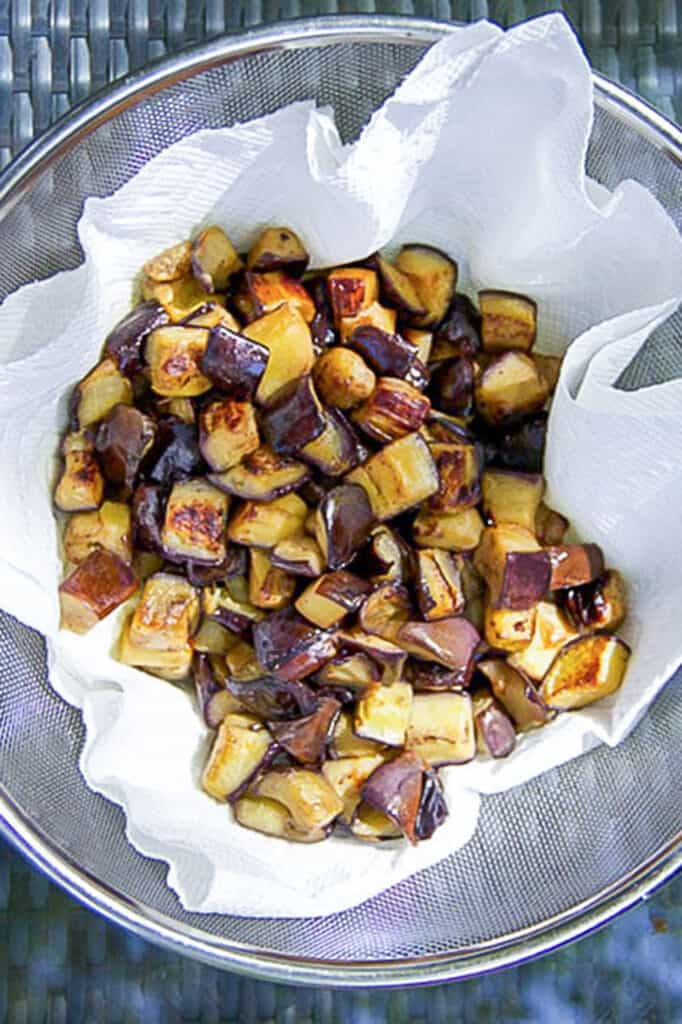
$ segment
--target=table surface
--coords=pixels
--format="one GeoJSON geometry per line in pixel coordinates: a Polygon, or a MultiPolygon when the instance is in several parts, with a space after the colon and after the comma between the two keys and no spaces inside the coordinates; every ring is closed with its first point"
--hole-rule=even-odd
{"type": "MultiPolygon", "coordinates": [[[[17,1024],[100,1022],[202,1022],[278,1022],[429,1024],[512,1021],[564,1024],[682,1022],[682,875],[596,934],[539,960],[478,979],[426,989],[352,993],[298,989],[255,982],[211,969],[154,947],[85,910],[30,867],[14,852],[0,843],[0,1023],[17,1024]]],[[[211,36],[289,17],[337,12],[396,13],[465,21],[487,16],[505,26],[547,10],[564,10],[576,29],[595,68],[644,96],[670,118],[682,120],[682,0],[616,0],[545,3],[540,0],[303,0],[245,0],[0,0],[0,168],[75,102],[96,89],[155,58],[211,36]]]]}

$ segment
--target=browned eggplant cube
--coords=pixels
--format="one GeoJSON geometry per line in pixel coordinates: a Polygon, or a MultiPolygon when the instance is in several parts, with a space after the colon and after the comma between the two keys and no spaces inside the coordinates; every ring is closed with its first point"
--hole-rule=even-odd
{"type": "Polygon", "coordinates": [[[191,268],[191,243],[186,240],[169,247],[146,262],[143,266],[143,273],[154,282],[169,282],[177,280],[188,274],[191,268]]]}
{"type": "Polygon", "coordinates": [[[376,768],[364,784],[362,793],[365,803],[387,817],[396,824],[404,835],[413,843],[417,841],[416,828],[424,781],[424,764],[419,755],[412,751],[406,751],[394,759],[376,768]]]}
{"type": "Polygon", "coordinates": [[[374,589],[365,601],[360,610],[359,617],[359,624],[365,632],[379,636],[391,642],[395,642],[400,628],[410,617],[413,610],[407,588],[400,583],[394,581],[382,585],[374,589]]]}
{"type": "Polygon", "coordinates": [[[530,644],[534,633],[536,610],[535,606],[518,610],[504,608],[498,609],[486,604],[484,614],[484,629],[486,642],[494,648],[512,652],[522,650],[530,644]]]}
{"type": "MultiPolygon", "coordinates": [[[[141,652],[184,652],[199,622],[200,609],[198,592],[183,577],[163,572],[159,572],[148,578],[145,583],[141,599],[129,623],[127,631],[131,648],[141,652]]],[[[145,666],[146,660],[131,660],[121,658],[131,664],[145,666]]]]}
{"type": "Polygon", "coordinates": [[[395,335],[397,320],[396,310],[385,307],[378,302],[373,302],[354,316],[343,317],[338,324],[338,329],[341,343],[345,345],[350,344],[357,331],[362,328],[373,328],[389,335],[395,335]]]}
{"type": "Polygon", "coordinates": [[[247,258],[247,265],[249,269],[258,272],[266,272],[281,270],[295,277],[301,276],[305,270],[309,261],[309,256],[299,237],[288,227],[268,227],[262,231],[249,251],[247,258]]]}
{"type": "Polygon", "coordinates": [[[411,433],[387,445],[346,477],[349,483],[358,484],[365,489],[374,515],[380,522],[399,515],[438,492],[439,482],[437,469],[428,445],[418,433],[411,433]]]}
{"type": "Polygon", "coordinates": [[[584,628],[595,630],[614,631],[625,619],[627,608],[627,592],[625,582],[621,574],[615,570],[609,570],[595,580],[582,586],[569,588],[558,596],[561,606],[577,629],[584,628]]]}
{"type": "Polygon", "coordinates": [[[478,631],[469,620],[461,616],[457,616],[432,622],[409,621],[401,626],[397,635],[396,643],[415,656],[428,661],[434,661],[445,666],[453,672],[457,672],[460,684],[464,686],[468,685],[473,669],[473,658],[480,639],[478,631]]]}
{"type": "Polygon", "coordinates": [[[239,398],[253,400],[267,367],[270,353],[266,346],[241,334],[224,324],[219,324],[211,329],[206,347],[199,361],[200,371],[216,386],[239,398]]]}
{"type": "Polygon", "coordinates": [[[199,447],[205,460],[216,473],[224,472],[241,462],[243,458],[258,449],[260,442],[255,411],[251,403],[228,398],[209,403],[202,411],[199,420],[199,447]]]}
{"type": "Polygon", "coordinates": [[[357,838],[365,841],[376,842],[401,839],[403,835],[401,830],[389,816],[362,801],[357,807],[353,815],[351,823],[351,832],[357,838]]]}
{"type": "Polygon", "coordinates": [[[234,297],[234,304],[245,321],[249,323],[272,312],[283,304],[297,310],[307,324],[312,322],[316,314],[315,304],[304,286],[297,280],[280,271],[261,273],[247,271],[243,276],[239,289],[234,297]]]}
{"type": "Polygon", "coordinates": [[[264,612],[251,603],[249,590],[244,579],[229,579],[225,585],[214,584],[201,589],[203,615],[218,622],[236,635],[250,637],[252,626],[265,618],[264,612]],[[236,583],[244,584],[243,588],[234,586],[236,583]]]}
{"type": "Polygon", "coordinates": [[[120,371],[129,376],[143,369],[142,346],[149,333],[156,328],[168,324],[168,314],[158,302],[151,300],[139,304],[119,321],[107,336],[105,343],[106,354],[113,360],[120,371]]]}
{"type": "Polygon", "coordinates": [[[432,349],[434,335],[431,331],[408,328],[402,329],[402,336],[404,340],[415,346],[417,353],[417,359],[425,366],[429,363],[432,349]]]}
{"type": "Polygon", "coordinates": [[[301,831],[294,826],[288,809],[281,802],[262,796],[255,796],[247,792],[233,803],[235,819],[241,826],[269,836],[307,844],[322,841],[328,837],[331,827],[301,831]]]}
{"type": "Polygon", "coordinates": [[[342,710],[335,722],[330,743],[330,753],[332,758],[339,759],[351,759],[379,754],[386,750],[385,745],[358,736],[353,730],[353,716],[351,712],[342,710]]]}
{"type": "Polygon", "coordinates": [[[340,570],[336,572],[324,574],[308,586],[295,602],[295,607],[303,616],[316,625],[322,628],[336,627],[349,615],[357,611],[364,601],[371,589],[371,585],[359,577],[344,570],[340,570]]]}
{"type": "Polygon", "coordinates": [[[371,531],[367,551],[368,568],[370,569],[372,582],[378,585],[387,582],[405,582],[412,573],[414,558],[414,554],[409,546],[398,532],[381,523],[371,531]]]}
{"type": "Polygon", "coordinates": [[[147,276],[142,283],[142,296],[145,301],[157,301],[164,309],[171,324],[185,324],[193,315],[201,313],[209,305],[222,305],[224,301],[219,294],[207,294],[191,272],[184,276],[172,282],[154,282],[147,276]]]}
{"type": "Polygon", "coordinates": [[[430,444],[430,451],[436,463],[439,477],[439,491],[429,499],[428,506],[431,511],[448,513],[477,505],[480,499],[480,474],[478,457],[475,446],[465,441],[458,442],[450,441],[430,444]]]}
{"type": "Polygon", "coordinates": [[[473,709],[477,751],[497,759],[508,756],[513,750],[516,744],[516,731],[512,721],[502,706],[486,687],[479,687],[472,695],[473,709]]]}
{"type": "Polygon", "coordinates": [[[553,394],[559,379],[562,363],[562,359],[558,357],[533,353],[533,360],[540,374],[545,380],[549,389],[550,394],[553,394]]]}
{"type": "Polygon", "coordinates": [[[96,548],[59,586],[61,614],[61,627],[76,633],[85,633],[116,608],[131,597],[138,587],[137,579],[129,565],[116,555],[102,548],[96,548]]]}
{"type": "Polygon", "coordinates": [[[249,592],[250,601],[255,607],[267,610],[276,610],[284,607],[290,602],[295,590],[295,578],[274,565],[268,553],[252,547],[250,555],[249,592]]]}
{"type": "Polygon", "coordinates": [[[321,697],[318,708],[306,716],[290,721],[273,722],[269,727],[278,744],[300,763],[310,765],[318,765],[323,761],[330,736],[341,706],[339,702],[331,697],[321,697]]]}
{"type": "Polygon", "coordinates": [[[353,558],[358,550],[365,542],[374,519],[368,498],[361,487],[348,483],[334,488],[325,495],[318,508],[315,521],[316,539],[328,567],[333,570],[344,568],[353,558]]]}
{"type": "Polygon", "coordinates": [[[353,815],[361,800],[362,790],[363,785],[375,769],[379,767],[384,761],[382,754],[372,753],[361,756],[352,756],[326,761],[322,767],[322,773],[324,777],[342,801],[344,807],[340,818],[344,823],[350,825],[353,815]]]}
{"type": "Polygon", "coordinates": [[[542,679],[557,655],[563,647],[577,636],[566,615],[555,605],[549,602],[542,601],[537,605],[533,633],[530,644],[510,656],[508,664],[519,669],[533,679],[538,681],[542,679]]]}
{"type": "Polygon", "coordinates": [[[367,453],[345,416],[337,409],[325,409],[324,414],[324,429],[320,435],[300,449],[300,456],[322,473],[329,477],[340,476],[348,472],[366,457],[367,453]]]}
{"type": "Polygon", "coordinates": [[[121,489],[122,494],[127,496],[132,490],[142,462],[154,443],[156,436],[156,425],[153,419],[137,409],[125,404],[117,404],[98,425],[95,445],[101,466],[107,479],[121,489]]]}
{"type": "Polygon", "coordinates": [[[537,305],[534,301],[523,295],[506,291],[486,290],[480,292],[478,297],[481,315],[481,338],[484,351],[493,353],[510,350],[520,350],[527,353],[532,349],[536,336],[537,305]]]}
{"type": "Polygon", "coordinates": [[[267,502],[287,494],[303,485],[310,477],[310,469],[299,461],[276,454],[267,446],[262,446],[243,458],[242,462],[221,474],[212,474],[208,477],[214,485],[232,495],[245,499],[267,502]]]}
{"type": "Polygon", "coordinates": [[[65,512],[76,512],[95,510],[101,504],[104,493],[104,479],[91,441],[83,430],[79,432],[68,434],[63,443],[64,464],[60,478],[55,491],[54,500],[56,507],[65,512]]]}
{"type": "Polygon", "coordinates": [[[412,688],[408,683],[398,682],[390,685],[375,683],[371,684],[361,693],[356,702],[353,727],[356,734],[360,737],[390,746],[399,747],[403,746],[410,717],[410,711],[413,699],[412,688]]]}
{"type": "Polygon", "coordinates": [[[278,308],[250,323],[243,330],[247,337],[265,347],[269,353],[267,365],[256,390],[256,400],[263,405],[269,403],[280,389],[310,372],[315,359],[309,327],[298,309],[288,303],[284,303],[278,308]]]}
{"type": "Polygon", "coordinates": [[[360,354],[348,348],[336,346],[321,354],[312,370],[316,387],[320,396],[325,403],[343,410],[354,408],[367,399],[373,391],[376,383],[375,375],[365,362],[360,354]]]}
{"type": "Polygon", "coordinates": [[[444,318],[454,295],[457,282],[457,264],[441,251],[432,247],[423,245],[407,245],[402,247],[395,261],[397,268],[405,274],[413,284],[421,304],[426,310],[425,315],[413,317],[414,326],[427,327],[440,323],[444,318]]]}
{"type": "Polygon", "coordinates": [[[324,570],[325,562],[322,552],[316,540],[312,537],[302,534],[298,534],[279,541],[272,551],[272,560],[274,565],[295,576],[314,578],[320,576],[324,570]]]}
{"type": "Polygon", "coordinates": [[[161,536],[162,545],[165,555],[174,561],[188,559],[201,563],[222,563],[226,554],[226,540],[225,531],[229,497],[202,478],[179,482],[175,484],[168,499],[161,536]]]}
{"type": "Polygon", "coordinates": [[[537,513],[544,488],[544,482],[541,475],[521,473],[509,470],[487,469],[482,476],[483,513],[488,523],[495,525],[506,523],[513,523],[534,533],[537,513]]]}
{"type": "Polygon", "coordinates": [[[362,325],[354,329],[347,342],[350,348],[360,354],[367,365],[379,376],[404,379],[417,359],[417,351],[414,345],[407,341],[400,335],[384,330],[372,325],[362,325]]]}
{"type": "Polygon", "coordinates": [[[322,433],[326,425],[324,410],[318,397],[311,377],[306,375],[282,388],[262,414],[261,421],[266,440],[275,452],[282,454],[294,454],[322,433]]]}
{"type": "Polygon", "coordinates": [[[318,832],[330,826],[343,810],[342,802],[327,781],[318,773],[305,768],[292,767],[270,771],[259,780],[255,788],[256,794],[277,801],[286,807],[296,830],[302,833],[318,832]]]}
{"type": "Polygon", "coordinates": [[[346,693],[364,689],[369,684],[381,681],[381,672],[377,664],[364,654],[358,653],[343,653],[338,655],[325,664],[316,674],[315,681],[319,686],[337,688],[341,686],[346,693]]]}
{"type": "Polygon", "coordinates": [[[427,310],[422,302],[412,279],[404,271],[393,265],[381,256],[376,256],[376,264],[379,275],[382,300],[387,304],[397,309],[401,315],[409,320],[426,316],[427,310]]]}
{"type": "Polygon", "coordinates": [[[475,566],[488,585],[491,604],[496,607],[518,610],[531,607],[543,598],[550,588],[551,567],[547,550],[541,549],[531,531],[511,523],[505,523],[498,526],[487,527],[474,557],[475,566]]]}
{"type": "Polygon", "coordinates": [[[421,547],[430,547],[459,552],[474,550],[478,545],[484,529],[484,523],[477,509],[473,507],[466,507],[460,510],[455,510],[450,513],[440,512],[420,511],[415,518],[413,525],[414,542],[421,547]]]}
{"type": "Polygon", "coordinates": [[[223,230],[217,226],[210,226],[199,233],[192,243],[191,252],[191,267],[197,281],[205,293],[221,293],[227,290],[231,276],[241,269],[242,262],[233,245],[223,230]]]}
{"type": "Polygon", "coordinates": [[[461,577],[461,558],[441,549],[422,549],[416,553],[416,590],[420,612],[427,621],[431,621],[458,615],[464,611],[465,601],[461,577]]]}
{"type": "Polygon", "coordinates": [[[542,546],[561,545],[570,524],[567,519],[541,502],[537,510],[534,528],[538,540],[542,546]]]}
{"type": "Polygon", "coordinates": [[[101,420],[119,403],[131,405],[133,401],[133,391],[131,382],[118,368],[112,358],[104,358],[76,387],[72,399],[75,421],[81,430],[101,420]]]}
{"type": "Polygon", "coordinates": [[[550,707],[561,710],[577,709],[591,704],[616,692],[622,684],[630,654],[628,646],[619,638],[612,636],[598,635],[578,638],[562,648],[544,677],[541,689],[541,696],[550,707]]]}
{"type": "Polygon", "coordinates": [[[375,271],[361,267],[346,267],[331,271],[327,278],[327,287],[335,319],[337,323],[344,317],[354,317],[378,300],[378,279],[375,271]]]}
{"type": "Polygon", "coordinates": [[[553,716],[540,697],[535,687],[523,673],[518,671],[505,661],[500,659],[487,659],[478,663],[478,668],[488,680],[495,698],[499,701],[515,723],[518,732],[523,732],[545,725],[553,716]]]}
{"type": "Polygon", "coordinates": [[[555,546],[545,549],[549,556],[551,571],[549,589],[553,590],[584,585],[591,582],[604,572],[604,559],[600,548],[595,544],[575,544],[563,546],[555,546]]]}
{"type": "Polygon", "coordinates": [[[494,425],[521,418],[542,409],[549,395],[549,389],[545,380],[539,373],[535,364],[530,357],[515,351],[508,351],[494,359],[483,372],[476,386],[475,397],[478,411],[485,420],[494,425]]]}
{"type": "Polygon", "coordinates": [[[299,680],[313,673],[337,653],[338,641],[334,633],[314,627],[293,608],[289,607],[271,614],[268,618],[254,626],[253,633],[255,650],[259,663],[281,680],[299,680]]]}
{"type": "Polygon", "coordinates": [[[428,764],[435,767],[448,764],[460,764],[472,760],[476,752],[476,744],[472,702],[469,694],[458,692],[420,693],[413,697],[406,739],[406,748],[417,753],[428,764]]]}
{"type": "Polygon", "coordinates": [[[96,548],[100,547],[116,555],[125,562],[130,563],[132,559],[132,531],[130,507],[126,503],[105,501],[98,510],[87,512],[76,513],[69,518],[63,537],[64,553],[67,560],[74,564],[81,564],[96,548]]]}
{"type": "Polygon", "coordinates": [[[267,764],[274,744],[271,734],[261,721],[254,716],[242,713],[231,713],[226,716],[221,724],[202,777],[202,785],[205,791],[215,799],[223,801],[235,798],[240,795],[253,779],[267,764]]]}
{"type": "Polygon", "coordinates": [[[271,501],[245,501],[231,517],[228,526],[228,538],[234,543],[271,549],[276,546],[281,540],[303,533],[303,525],[308,513],[308,509],[304,502],[295,494],[286,494],[271,501]]]}
{"type": "Polygon", "coordinates": [[[380,670],[380,681],[386,684],[391,684],[402,679],[407,653],[394,643],[376,635],[369,634],[359,627],[339,632],[339,638],[344,650],[359,652],[367,656],[380,670]]]}
{"type": "Polygon", "coordinates": [[[397,378],[380,377],[374,391],[365,403],[355,411],[352,418],[372,439],[382,442],[388,442],[418,430],[424,421],[430,409],[430,402],[421,392],[404,381],[397,378]]]}
{"type": "Polygon", "coordinates": [[[157,394],[168,397],[193,397],[203,394],[211,388],[212,382],[201,372],[200,363],[207,346],[209,333],[206,329],[177,326],[159,328],[151,332],[148,338],[146,348],[146,359],[149,365],[151,384],[152,388],[157,394]]]}
{"type": "Polygon", "coordinates": [[[470,417],[474,410],[474,391],[477,374],[477,367],[469,356],[462,355],[445,360],[435,367],[431,381],[431,392],[434,397],[434,403],[442,410],[447,413],[462,417],[470,417]]]}

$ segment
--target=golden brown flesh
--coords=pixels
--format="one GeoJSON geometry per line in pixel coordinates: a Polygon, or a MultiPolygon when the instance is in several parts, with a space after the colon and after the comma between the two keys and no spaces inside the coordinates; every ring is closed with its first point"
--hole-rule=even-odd
{"type": "Polygon", "coordinates": [[[375,375],[359,354],[350,349],[339,347],[334,347],[321,355],[316,362],[312,372],[319,397],[327,404],[343,410],[351,409],[368,399],[375,387],[376,381],[375,375]]]}
{"type": "Polygon", "coordinates": [[[61,627],[77,633],[85,633],[133,594],[137,588],[137,580],[130,566],[116,555],[102,548],[96,548],[85,559],[60,585],[61,627]]]}
{"type": "Polygon", "coordinates": [[[612,694],[621,686],[630,654],[629,648],[621,639],[612,636],[596,635],[576,639],[561,650],[544,677],[541,689],[541,695],[548,705],[558,710],[568,710],[583,707],[612,694]]]}
{"type": "Polygon", "coordinates": [[[516,349],[529,353],[535,341],[537,309],[534,301],[525,296],[509,292],[488,290],[479,292],[479,299],[481,315],[481,340],[484,351],[493,353],[516,349]]]}

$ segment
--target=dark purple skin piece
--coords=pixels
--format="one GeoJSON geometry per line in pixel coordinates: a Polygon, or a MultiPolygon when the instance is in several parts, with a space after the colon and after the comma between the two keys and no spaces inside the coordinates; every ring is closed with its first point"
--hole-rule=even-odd
{"type": "Polygon", "coordinates": [[[415,646],[414,654],[428,660],[433,660],[454,672],[461,674],[459,685],[466,686],[470,681],[474,665],[473,656],[481,637],[472,623],[461,615],[430,622],[408,621],[400,627],[396,644],[405,646],[410,652],[415,646]]]}
{"type": "Polygon", "coordinates": [[[200,369],[216,386],[238,398],[252,400],[268,363],[269,349],[257,342],[253,341],[223,325],[219,325],[211,330],[207,346],[199,362],[200,369]]]}
{"type": "Polygon", "coordinates": [[[542,472],[548,416],[546,412],[539,412],[518,424],[504,431],[486,435],[484,430],[480,432],[486,437],[485,446],[485,459],[487,465],[532,473],[542,472]]]}
{"type": "Polygon", "coordinates": [[[535,552],[511,552],[507,554],[503,579],[497,603],[498,607],[520,610],[531,607],[543,598],[549,590],[552,569],[550,554],[546,549],[535,552]]]}
{"type": "Polygon", "coordinates": [[[95,447],[102,470],[108,481],[121,488],[124,496],[130,493],[134,485],[140,466],[156,435],[156,426],[155,421],[134,407],[118,403],[100,423],[97,429],[95,447]]]}
{"type": "Polygon", "coordinates": [[[293,757],[302,764],[311,765],[319,765],[324,757],[328,741],[341,708],[339,701],[329,696],[324,696],[319,698],[319,706],[315,711],[304,717],[290,721],[278,722],[270,724],[270,730],[276,741],[293,757]]]}
{"type": "Polygon", "coordinates": [[[350,613],[357,611],[362,604],[372,588],[369,582],[347,571],[339,570],[321,578],[316,590],[318,594],[331,600],[345,609],[350,613]]]}
{"type": "Polygon", "coordinates": [[[393,760],[380,765],[369,777],[364,784],[362,792],[363,799],[371,806],[385,814],[394,821],[413,844],[417,839],[416,827],[423,787],[424,765],[421,758],[413,752],[406,751],[393,760]]]}
{"type": "Polygon", "coordinates": [[[357,698],[357,693],[351,689],[342,686],[322,685],[315,691],[320,700],[326,697],[331,697],[340,703],[344,708],[353,705],[357,698]]]}
{"type": "Polygon", "coordinates": [[[384,376],[404,378],[417,358],[415,347],[397,334],[390,334],[376,327],[365,325],[355,329],[348,340],[348,346],[360,354],[375,373],[384,376]]]}
{"type": "Polygon", "coordinates": [[[513,750],[516,744],[516,732],[512,721],[497,701],[491,699],[490,704],[475,714],[475,728],[489,754],[494,758],[502,758],[508,756],[513,750]]]}
{"type": "Polygon", "coordinates": [[[161,487],[150,484],[139,484],[135,491],[132,500],[133,545],[142,550],[160,553],[162,549],[161,532],[164,519],[165,507],[165,496],[161,487]]]}
{"type": "Polygon", "coordinates": [[[253,638],[257,659],[268,671],[285,681],[301,679],[313,673],[337,653],[338,641],[335,632],[314,627],[290,606],[253,625],[253,638]]]}
{"type": "Polygon", "coordinates": [[[424,775],[422,791],[415,828],[415,835],[418,840],[423,840],[431,838],[437,828],[443,824],[448,814],[448,810],[440,781],[435,773],[428,771],[424,775]]]}
{"type": "Polygon", "coordinates": [[[462,355],[474,355],[479,352],[481,347],[480,334],[480,316],[474,305],[465,295],[458,293],[454,298],[447,315],[437,332],[434,340],[442,340],[457,347],[462,355]]]}
{"type": "Polygon", "coordinates": [[[209,618],[218,623],[225,628],[241,637],[248,637],[254,623],[252,618],[245,614],[241,614],[237,606],[233,607],[219,607],[210,614],[209,618]]]}
{"type": "Polygon", "coordinates": [[[198,702],[207,726],[211,728],[217,728],[222,720],[220,702],[226,693],[225,687],[217,682],[211,667],[209,657],[205,654],[199,654],[194,658],[193,669],[193,675],[198,702]]]}
{"type": "Polygon", "coordinates": [[[261,415],[261,425],[265,438],[275,452],[284,455],[294,454],[305,445],[319,436],[325,428],[326,422],[323,408],[315,393],[312,381],[309,376],[304,376],[278,393],[273,404],[261,415]]]}
{"type": "Polygon", "coordinates": [[[170,319],[164,308],[154,300],[142,302],[119,321],[106,338],[105,345],[106,352],[115,362],[119,370],[127,376],[131,376],[142,369],[144,364],[142,353],[143,343],[151,331],[168,323],[170,319]]]}
{"type": "Polygon", "coordinates": [[[209,565],[191,561],[186,561],[186,570],[188,581],[194,586],[201,587],[220,582],[234,576],[245,576],[248,572],[248,548],[236,545],[229,545],[225,560],[218,564],[209,565]]]}
{"type": "MultiPolygon", "coordinates": [[[[476,444],[475,436],[461,424],[454,421],[451,415],[442,412],[432,406],[427,416],[427,420],[437,439],[446,442],[452,441],[476,444]]],[[[483,465],[483,448],[481,445],[481,457],[479,461],[483,465]]]]}
{"type": "Polygon", "coordinates": [[[284,681],[268,676],[256,680],[240,681],[227,678],[226,688],[250,712],[268,721],[283,721],[313,714],[319,706],[318,695],[304,683],[296,681],[284,681]]]}
{"type": "Polygon", "coordinates": [[[327,293],[326,278],[320,275],[305,282],[305,286],[315,305],[316,314],[310,326],[313,343],[317,355],[337,342],[333,324],[333,314],[327,293]]]}
{"type": "Polygon", "coordinates": [[[426,662],[412,658],[409,664],[410,680],[415,692],[439,692],[459,689],[470,684],[471,677],[471,671],[450,670],[438,664],[426,662]]]}
{"type": "Polygon", "coordinates": [[[584,627],[593,628],[603,621],[607,606],[604,594],[604,588],[610,578],[607,571],[595,579],[587,583],[557,591],[555,596],[558,604],[567,614],[574,627],[579,628],[584,627]]]}
{"type": "Polygon", "coordinates": [[[325,479],[321,481],[317,479],[310,479],[304,483],[302,487],[298,490],[299,495],[310,507],[315,508],[324,497],[328,490],[337,485],[336,481],[331,479],[325,479]]]}
{"type": "Polygon", "coordinates": [[[327,493],[318,508],[324,525],[328,548],[327,559],[328,567],[333,570],[344,568],[352,559],[366,541],[374,519],[369,500],[363,488],[355,484],[342,484],[327,493]]]}
{"type": "Polygon", "coordinates": [[[469,416],[474,410],[474,367],[471,359],[466,356],[459,356],[440,363],[433,372],[430,391],[435,403],[445,412],[457,416],[469,416]]]}
{"type": "MultiPolygon", "coordinates": [[[[303,450],[298,453],[301,458],[323,474],[328,474],[342,475],[346,473],[369,457],[369,451],[361,442],[348,420],[340,410],[333,408],[326,408],[324,412],[325,420],[325,429],[334,429],[336,438],[336,448],[339,458],[333,462],[326,460],[318,455],[314,456],[303,450]]],[[[335,479],[331,475],[327,479],[335,479]]]]}
{"type": "Polygon", "coordinates": [[[184,422],[174,417],[168,417],[159,421],[156,444],[150,460],[150,465],[144,474],[150,481],[168,487],[174,482],[187,479],[196,475],[200,475],[205,465],[199,449],[197,430],[194,424],[184,422]]]}

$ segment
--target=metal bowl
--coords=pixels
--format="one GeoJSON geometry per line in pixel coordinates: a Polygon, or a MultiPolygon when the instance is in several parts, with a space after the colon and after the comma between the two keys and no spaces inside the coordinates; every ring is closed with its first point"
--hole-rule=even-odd
{"type": "MultiPolygon", "coordinates": [[[[86,788],[77,766],[85,732],[79,714],[58,699],[47,684],[43,639],[7,616],[0,616],[0,810],[4,834],[37,866],[86,905],[151,940],[216,965],[275,980],[339,986],[400,985],[465,977],[547,951],[596,927],[647,894],[682,864],[679,778],[682,773],[680,677],[671,682],[634,734],[616,750],[600,749],[508,793],[485,799],[477,834],[464,850],[358,907],[324,919],[269,920],[186,913],[165,883],[165,864],[140,857],[126,841],[122,811],[86,788]]],[[[308,97],[335,107],[343,137],[350,140],[431,43],[453,29],[449,25],[392,17],[343,17],[289,23],[206,44],[135,74],[76,109],[21,155],[0,180],[0,299],[27,282],[77,265],[82,258],[74,230],[86,195],[110,193],[164,147],[198,128],[232,124],[308,97]]],[[[588,156],[589,174],[611,188],[624,177],[638,178],[679,220],[681,197],[682,133],[642,101],[595,74],[595,121],[588,156]]],[[[672,332],[679,331],[679,321],[667,326],[631,375],[631,384],[671,374],[672,332]]]]}

